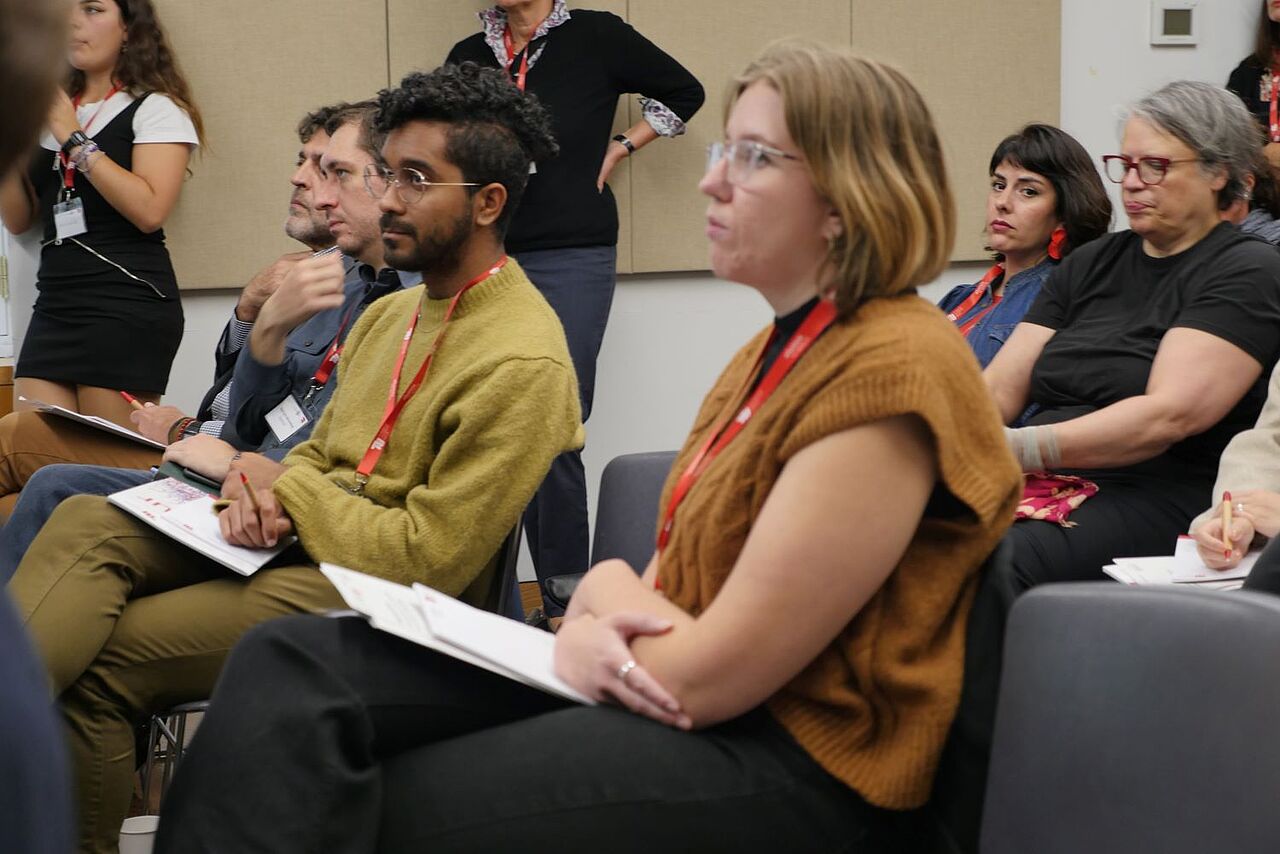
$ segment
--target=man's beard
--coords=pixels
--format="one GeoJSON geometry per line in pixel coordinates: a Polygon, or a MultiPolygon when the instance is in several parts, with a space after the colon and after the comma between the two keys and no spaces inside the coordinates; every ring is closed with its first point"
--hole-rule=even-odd
{"type": "Polygon", "coordinates": [[[383,214],[380,227],[401,232],[413,245],[406,251],[400,251],[385,243],[385,260],[389,266],[399,270],[420,272],[425,277],[449,273],[457,269],[461,261],[462,250],[470,238],[474,228],[469,209],[450,223],[445,231],[439,228],[429,235],[421,238],[415,228],[407,222],[395,219],[388,214],[383,214]]]}
{"type": "Polygon", "coordinates": [[[326,215],[311,208],[304,206],[301,211],[296,211],[291,208],[284,227],[286,235],[295,240],[313,248],[329,246],[333,243],[333,237],[328,227],[326,215]]]}

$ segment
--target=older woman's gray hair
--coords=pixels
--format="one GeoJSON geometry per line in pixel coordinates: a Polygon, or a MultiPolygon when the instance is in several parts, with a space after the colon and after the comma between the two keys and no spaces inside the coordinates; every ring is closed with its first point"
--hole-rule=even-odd
{"type": "Polygon", "coordinates": [[[1259,127],[1239,98],[1221,87],[1197,81],[1175,81],[1145,97],[1130,109],[1129,117],[1143,120],[1180,140],[1195,152],[1206,170],[1226,169],[1227,184],[1219,194],[1219,207],[1225,209],[1236,199],[1248,195],[1246,177],[1253,173],[1260,144],[1259,127]]]}

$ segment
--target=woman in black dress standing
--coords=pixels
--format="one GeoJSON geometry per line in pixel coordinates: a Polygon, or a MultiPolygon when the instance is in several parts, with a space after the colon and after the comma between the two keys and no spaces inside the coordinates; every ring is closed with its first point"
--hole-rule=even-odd
{"type": "Polygon", "coordinates": [[[192,149],[201,141],[201,120],[150,0],[78,0],[72,12],[68,82],[50,110],[46,134],[25,170],[9,174],[0,187],[0,216],[13,234],[40,222],[44,228],[35,307],[15,371],[15,393],[129,425],[129,406],[117,392],[129,391],[144,401],[157,401],[164,392],[183,330],[183,311],[162,228],[177,201],[192,149]]]}

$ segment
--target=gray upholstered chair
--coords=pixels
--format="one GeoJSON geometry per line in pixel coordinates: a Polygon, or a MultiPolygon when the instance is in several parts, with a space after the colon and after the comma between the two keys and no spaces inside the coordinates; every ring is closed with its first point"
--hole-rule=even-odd
{"type": "Polygon", "coordinates": [[[983,854],[1063,854],[1124,852],[1268,854],[1280,850],[1280,736],[1280,598],[1258,593],[1224,593],[1092,583],[1047,585],[1020,597],[1010,613],[982,833],[983,854]]]}
{"type": "MultiPolygon", "coordinates": [[[[609,462],[602,473],[597,505],[591,560],[591,564],[612,558],[623,558],[638,572],[642,572],[655,551],[657,514],[662,488],[676,455],[674,451],[622,454],[609,462]]],[[[583,574],[568,574],[546,578],[544,586],[547,613],[554,616],[562,613],[583,574]]]]}

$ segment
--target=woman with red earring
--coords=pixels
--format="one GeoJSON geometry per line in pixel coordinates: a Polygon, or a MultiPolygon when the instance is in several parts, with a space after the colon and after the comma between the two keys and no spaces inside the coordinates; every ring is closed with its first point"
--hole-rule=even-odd
{"type": "Polygon", "coordinates": [[[1070,251],[1108,231],[1112,207],[1100,177],[1087,152],[1073,137],[1056,127],[1032,123],[999,143],[990,160],[991,191],[987,199],[986,240],[997,261],[978,282],[953,288],[939,305],[969,342],[982,367],[986,367],[1033,302],[1053,267],[1070,251]]]}

